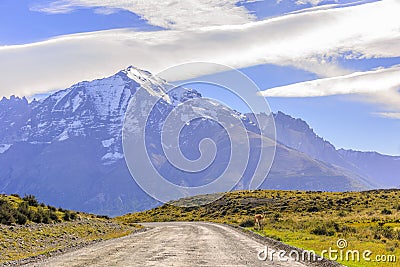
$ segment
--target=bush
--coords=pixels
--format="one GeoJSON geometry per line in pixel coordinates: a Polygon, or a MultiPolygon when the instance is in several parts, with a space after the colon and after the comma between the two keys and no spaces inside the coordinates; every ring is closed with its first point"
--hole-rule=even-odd
{"type": "Polygon", "coordinates": [[[68,210],[66,210],[65,209],[63,218],[66,222],[67,221],[75,220],[77,218],[77,214],[68,210]]]}
{"type": "MultiPolygon", "coordinates": [[[[0,224],[10,225],[15,223],[20,224],[26,224],[28,220],[37,223],[43,223],[48,224],[54,222],[61,222],[56,213],[57,209],[51,206],[47,206],[41,202],[40,205],[33,195],[27,195],[23,197],[23,201],[18,204],[18,207],[15,208],[12,203],[4,199],[0,199],[0,224]],[[32,206],[37,207],[36,211],[32,206]]],[[[72,220],[76,220],[78,216],[77,213],[64,210],[59,208],[64,211],[64,220],[68,221],[72,220]]]]}
{"type": "Polygon", "coordinates": [[[26,224],[26,223],[28,220],[27,216],[19,212],[18,212],[16,216],[16,223],[22,225],[26,224]]]}
{"type": "Polygon", "coordinates": [[[70,215],[70,219],[72,220],[76,220],[77,218],[77,213],[73,212],[71,212],[70,215]]]}
{"type": "Polygon", "coordinates": [[[243,221],[239,224],[239,226],[244,227],[254,227],[254,220],[250,219],[247,219],[243,221]]]}
{"type": "Polygon", "coordinates": [[[51,219],[50,216],[50,212],[44,212],[42,220],[42,223],[49,224],[53,221],[51,219]]]}
{"type": "Polygon", "coordinates": [[[22,225],[26,223],[28,219],[28,217],[22,212],[18,209],[15,209],[12,204],[4,200],[0,200],[0,222],[1,224],[10,225],[16,223],[22,225]]]}
{"type": "Polygon", "coordinates": [[[57,211],[57,208],[53,206],[48,205],[47,208],[52,211],[54,212],[57,211]]]}
{"type": "Polygon", "coordinates": [[[2,200],[0,200],[0,222],[1,224],[10,225],[14,223],[15,223],[15,217],[14,219],[15,211],[11,204],[6,201],[2,200]]]}
{"type": "Polygon", "coordinates": [[[23,199],[24,201],[28,202],[29,207],[30,206],[32,206],[36,207],[40,205],[39,204],[35,196],[31,195],[25,195],[23,199]]]}
{"type": "Polygon", "coordinates": [[[389,215],[392,214],[392,211],[386,208],[385,208],[380,212],[385,215],[389,215]]]}
{"type": "Polygon", "coordinates": [[[42,214],[38,212],[36,212],[33,214],[32,221],[36,223],[41,223],[43,219],[42,216],[42,214]]]}
{"type": "Polygon", "coordinates": [[[50,219],[54,221],[59,222],[59,221],[58,217],[54,211],[50,210],[49,215],[50,219]]]}
{"type": "Polygon", "coordinates": [[[374,229],[373,233],[374,239],[378,239],[378,240],[382,238],[393,239],[397,239],[397,233],[392,227],[386,226],[381,226],[383,227],[378,227],[374,229]]]}
{"type": "Polygon", "coordinates": [[[104,219],[108,219],[106,220],[110,219],[110,217],[106,215],[96,215],[97,218],[104,219]]]}
{"type": "Polygon", "coordinates": [[[319,235],[332,236],[336,233],[335,232],[333,229],[329,229],[325,226],[317,226],[317,227],[311,230],[311,234],[319,235]]]}
{"type": "Polygon", "coordinates": [[[17,209],[18,212],[24,215],[30,220],[32,220],[33,216],[33,212],[29,207],[28,203],[24,201],[20,203],[17,209]]]}
{"type": "Polygon", "coordinates": [[[315,206],[311,207],[310,206],[307,210],[307,212],[318,212],[319,210],[319,208],[315,206]]]}

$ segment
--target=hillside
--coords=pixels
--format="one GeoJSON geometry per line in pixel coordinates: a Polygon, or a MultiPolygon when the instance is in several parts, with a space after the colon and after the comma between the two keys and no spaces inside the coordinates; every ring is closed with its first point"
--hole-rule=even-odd
{"type": "MultiPolygon", "coordinates": [[[[336,246],[336,241],[340,238],[346,239],[349,245],[348,249],[371,250],[376,255],[395,255],[400,258],[399,244],[400,240],[400,190],[379,190],[360,192],[339,193],[300,191],[279,191],[258,190],[254,191],[240,191],[228,193],[216,202],[198,207],[179,207],[169,204],[144,212],[130,214],[116,218],[121,222],[130,223],[158,221],[208,221],[226,223],[244,227],[258,233],[284,242],[297,247],[314,250],[318,253],[325,249],[336,246]],[[264,228],[261,232],[254,226],[253,217],[256,213],[265,214],[264,228]]],[[[195,205],[210,196],[198,196],[200,197],[179,200],[175,204],[191,206],[195,205]]],[[[363,262],[342,261],[346,266],[365,266],[363,262]]],[[[386,266],[388,265],[368,262],[368,266],[386,266]]]]}
{"type": "Polygon", "coordinates": [[[36,257],[43,257],[58,253],[75,247],[79,247],[97,241],[123,236],[131,233],[140,226],[134,225],[124,225],[114,221],[105,216],[99,216],[80,212],[76,212],[46,205],[42,203],[38,203],[34,196],[26,196],[22,198],[17,195],[0,195],[0,263],[25,259],[24,262],[30,262],[27,258],[36,257]]]}

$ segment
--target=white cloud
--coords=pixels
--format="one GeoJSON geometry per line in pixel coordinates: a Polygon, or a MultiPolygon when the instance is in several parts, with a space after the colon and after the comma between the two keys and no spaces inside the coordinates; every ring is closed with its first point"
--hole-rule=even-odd
{"type": "Polygon", "coordinates": [[[58,0],[49,4],[36,6],[32,7],[31,10],[49,13],[68,13],[77,7],[103,7],[102,11],[109,10],[121,9],[130,11],[140,16],[151,24],[157,26],[169,29],[189,29],[195,27],[231,24],[242,24],[256,19],[256,17],[250,14],[248,10],[242,6],[237,6],[237,2],[246,2],[248,1],[230,0],[193,0],[189,1],[165,0],[162,1],[154,0],[64,0],[58,0]]]}
{"type": "Polygon", "coordinates": [[[400,119],[400,112],[378,112],[380,113],[375,113],[375,115],[385,118],[398,119],[400,119]]]}
{"type": "MultiPolygon", "coordinates": [[[[267,63],[281,65],[290,65],[310,71],[322,76],[340,76],[350,72],[338,67],[328,59],[350,51],[358,57],[393,57],[400,56],[400,22],[398,18],[399,2],[394,0],[385,1],[350,7],[293,14],[262,21],[238,25],[215,26],[188,30],[169,30],[154,32],[137,32],[128,29],[69,35],[34,44],[0,47],[0,72],[3,76],[0,80],[0,94],[5,95],[15,94],[20,95],[28,95],[67,87],[76,82],[107,76],[129,65],[133,65],[156,73],[173,65],[190,61],[206,61],[229,65],[238,68],[267,63]]],[[[213,70],[200,70],[191,76],[205,74],[213,70]]],[[[175,79],[192,78],[183,74],[175,79]]]]}
{"type": "Polygon", "coordinates": [[[94,13],[99,14],[105,15],[109,15],[117,13],[120,10],[113,8],[99,7],[94,10],[94,13]]]}
{"type": "Polygon", "coordinates": [[[372,102],[395,111],[396,112],[383,112],[375,113],[383,117],[399,118],[400,110],[400,65],[389,68],[363,72],[359,72],[337,77],[328,78],[298,83],[280,87],[277,87],[263,91],[261,95],[268,97],[315,97],[337,95],[357,95],[363,100],[372,102]]]}
{"type": "Polygon", "coordinates": [[[297,0],[296,3],[297,5],[301,5],[310,4],[314,6],[318,5],[320,3],[324,1],[322,0],[297,0]]]}
{"type": "Polygon", "coordinates": [[[400,88],[400,66],[393,66],[395,67],[364,72],[358,72],[347,75],[335,77],[320,79],[304,82],[297,83],[285,86],[277,87],[263,91],[261,95],[272,97],[315,97],[348,94],[377,94],[393,90],[400,88]]]}
{"type": "Polygon", "coordinates": [[[75,9],[67,2],[69,1],[55,1],[57,2],[52,2],[48,4],[44,5],[37,5],[30,8],[31,11],[38,11],[46,13],[57,14],[64,14],[72,12],[75,9]]]}

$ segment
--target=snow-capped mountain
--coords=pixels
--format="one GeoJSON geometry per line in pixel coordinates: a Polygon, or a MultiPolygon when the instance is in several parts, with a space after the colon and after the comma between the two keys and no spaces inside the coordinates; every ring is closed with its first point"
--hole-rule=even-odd
{"type": "MultiPolygon", "coordinates": [[[[190,99],[202,98],[197,91],[185,88],[179,88],[169,91],[172,85],[148,72],[130,66],[110,77],[91,81],[80,82],[67,89],[56,92],[43,100],[29,102],[24,98],[13,97],[9,99],[3,98],[0,102],[0,192],[26,194],[35,194],[41,200],[53,205],[85,211],[115,215],[153,207],[159,203],[145,194],[132,179],[124,159],[122,144],[122,129],[126,110],[131,99],[140,87],[144,89],[147,96],[155,97],[161,100],[156,112],[151,115],[149,127],[155,132],[149,138],[154,141],[150,150],[160,171],[171,176],[176,184],[195,185],[209,181],[223,170],[229,158],[223,153],[229,146],[221,128],[218,124],[206,119],[193,121],[182,133],[183,152],[190,158],[196,158],[198,154],[197,146],[200,140],[207,137],[216,141],[218,147],[222,152],[217,154],[215,166],[194,177],[189,178],[169,164],[162,155],[159,137],[159,124],[174,107],[190,99]]],[[[323,150],[336,151],[328,144],[324,144],[316,137],[312,140],[307,139],[309,129],[305,123],[293,124],[282,114],[276,114],[275,119],[278,132],[278,142],[275,161],[268,177],[261,188],[340,191],[369,189],[374,185],[365,176],[350,167],[356,164],[347,160],[338,153],[332,156],[334,160],[338,158],[348,165],[339,164],[319,152],[322,144],[323,150]],[[307,142],[307,146],[295,146],[300,142],[307,142]]],[[[250,161],[256,157],[259,141],[269,137],[260,136],[252,114],[244,115],[218,106],[218,116],[235,116],[241,120],[251,135],[251,150],[250,161]]],[[[255,166],[250,163],[238,188],[251,178],[255,166]]],[[[192,107],[200,115],[207,112],[206,108],[192,107]]],[[[265,121],[272,120],[269,115],[259,114],[265,121]]]]}
{"type": "Polygon", "coordinates": [[[105,163],[111,163],[116,160],[123,158],[121,144],[121,131],[125,114],[129,101],[139,87],[145,88],[150,95],[161,95],[170,104],[183,101],[189,98],[200,96],[197,92],[188,89],[175,90],[168,95],[164,92],[170,85],[163,80],[152,75],[148,72],[136,68],[132,66],[110,77],[89,82],[80,82],[67,89],[59,91],[40,101],[35,101],[29,104],[26,98],[13,97],[9,100],[5,98],[0,102],[5,112],[0,114],[0,121],[2,128],[0,139],[0,143],[4,143],[3,150],[11,144],[17,142],[28,142],[32,144],[49,144],[56,141],[63,141],[75,137],[86,137],[94,139],[101,139],[102,146],[107,149],[107,153],[102,158],[105,163]]]}

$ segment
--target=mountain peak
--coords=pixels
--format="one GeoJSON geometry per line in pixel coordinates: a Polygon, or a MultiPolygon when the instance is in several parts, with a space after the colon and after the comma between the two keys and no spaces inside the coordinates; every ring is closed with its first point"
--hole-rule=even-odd
{"type": "Polygon", "coordinates": [[[0,100],[0,103],[13,102],[18,102],[22,101],[22,103],[28,104],[28,102],[26,98],[27,97],[22,97],[21,99],[20,97],[13,95],[11,95],[10,98],[4,97],[0,100]]]}
{"type": "Polygon", "coordinates": [[[118,74],[122,76],[127,77],[141,84],[142,83],[149,80],[149,79],[154,80],[159,80],[165,83],[165,81],[155,77],[153,74],[148,71],[141,69],[132,65],[117,73],[118,76],[118,74]]]}
{"type": "Polygon", "coordinates": [[[139,68],[135,66],[132,65],[126,68],[126,69],[121,72],[123,72],[137,76],[153,76],[150,72],[139,68]]]}

